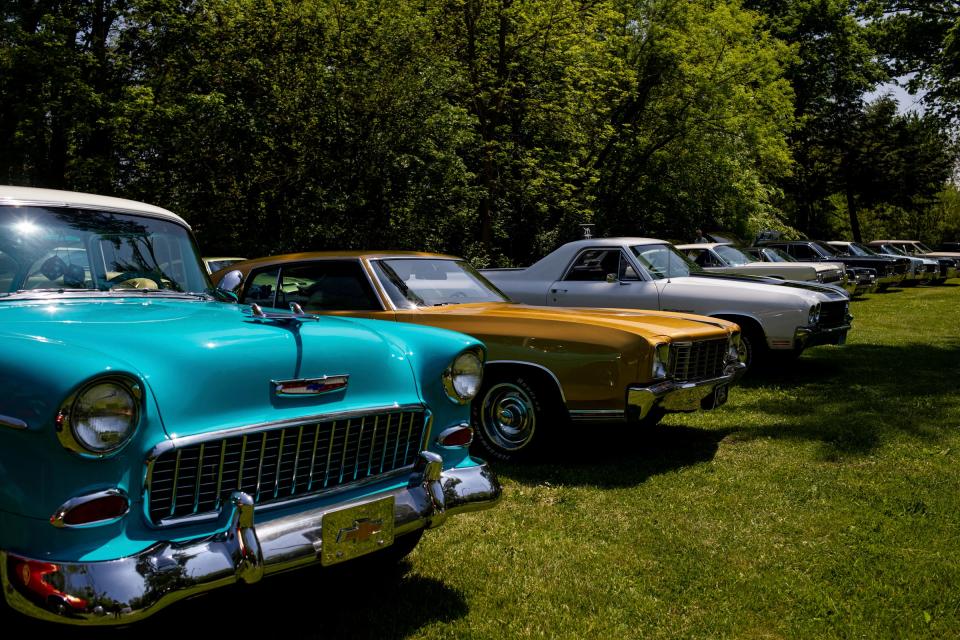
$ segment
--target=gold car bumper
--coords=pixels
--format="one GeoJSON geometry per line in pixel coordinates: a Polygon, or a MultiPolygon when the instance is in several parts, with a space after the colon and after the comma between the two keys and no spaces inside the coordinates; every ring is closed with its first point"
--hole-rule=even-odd
{"type": "Polygon", "coordinates": [[[722,375],[711,379],[683,382],[668,380],[661,381],[648,386],[630,386],[627,391],[627,416],[629,420],[642,420],[657,406],[667,412],[687,412],[712,409],[725,403],[729,388],[746,370],[744,363],[736,362],[727,366],[722,375]]]}

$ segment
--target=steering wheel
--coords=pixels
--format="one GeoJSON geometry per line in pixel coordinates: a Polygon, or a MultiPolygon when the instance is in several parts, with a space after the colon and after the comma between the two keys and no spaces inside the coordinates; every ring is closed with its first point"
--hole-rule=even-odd
{"type": "Polygon", "coordinates": [[[129,271],[119,273],[106,281],[111,284],[111,288],[153,289],[157,289],[161,288],[156,275],[149,272],[129,271]]]}

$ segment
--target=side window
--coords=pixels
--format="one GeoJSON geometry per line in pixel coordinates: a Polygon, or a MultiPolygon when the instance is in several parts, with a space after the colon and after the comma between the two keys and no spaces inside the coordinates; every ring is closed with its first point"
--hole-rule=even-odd
{"type": "Polygon", "coordinates": [[[801,260],[808,260],[815,259],[818,257],[811,248],[806,245],[790,245],[790,254],[801,260]]]}
{"type": "Polygon", "coordinates": [[[246,304],[250,304],[255,303],[261,306],[274,306],[275,300],[276,287],[279,274],[279,267],[273,267],[265,270],[255,272],[246,289],[242,302],[246,304]]]}
{"type": "Polygon", "coordinates": [[[311,311],[377,311],[383,309],[358,261],[322,260],[308,264],[285,267],[282,273],[282,283],[277,297],[279,306],[286,307],[292,302],[298,303],[304,310],[311,311]]]}
{"type": "Polygon", "coordinates": [[[12,289],[12,285],[16,276],[18,267],[17,264],[13,258],[1,251],[0,252],[0,292],[10,292],[16,289],[12,289]]]}
{"type": "Polygon", "coordinates": [[[618,276],[619,280],[624,281],[635,281],[640,280],[640,278],[633,266],[629,262],[626,256],[621,250],[619,263],[618,276]]]}
{"type": "Polygon", "coordinates": [[[619,275],[622,264],[621,252],[619,248],[613,249],[589,249],[582,252],[573,263],[564,278],[565,281],[585,281],[604,282],[608,274],[614,273],[619,275]]]}
{"type": "Polygon", "coordinates": [[[695,262],[702,267],[707,267],[718,266],[708,250],[697,250],[695,249],[687,251],[687,257],[695,262]]]}

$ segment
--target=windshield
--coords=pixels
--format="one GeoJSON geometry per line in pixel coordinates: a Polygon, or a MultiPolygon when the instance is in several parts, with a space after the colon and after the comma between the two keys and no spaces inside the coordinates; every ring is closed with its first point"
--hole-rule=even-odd
{"type": "Polygon", "coordinates": [[[749,256],[739,249],[735,247],[727,245],[719,245],[715,247],[715,252],[723,258],[728,265],[735,266],[739,266],[747,264],[754,261],[749,256]]]}
{"type": "Polygon", "coordinates": [[[651,275],[655,279],[688,276],[692,274],[701,274],[705,273],[701,267],[686,257],[671,245],[664,244],[643,245],[631,246],[631,250],[639,262],[651,275]]]}
{"type": "Polygon", "coordinates": [[[855,242],[853,242],[848,245],[850,254],[854,256],[869,257],[877,255],[877,253],[865,246],[855,242]]]}
{"type": "Polygon", "coordinates": [[[507,297],[463,260],[408,258],[396,258],[371,261],[374,270],[387,293],[397,308],[405,308],[483,302],[510,302],[507,297]]]}
{"type": "Polygon", "coordinates": [[[932,251],[928,246],[921,242],[918,241],[913,244],[922,251],[928,253],[932,251]]]}
{"type": "Polygon", "coordinates": [[[104,291],[138,289],[202,293],[211,286],[198,257],[192,237],[187,230],[174,222],[135,215],[84,209],[29,207],[0,207],[0,295],[24,291],[62,292],[67,291],[104,291]]]}
{"type": "Polygon", "coordinates": [[[833,256],[838,255],[838,253],[835,248],[823,242],[815,241],[811,243],[818,247],[827,255],[833,256]]]}

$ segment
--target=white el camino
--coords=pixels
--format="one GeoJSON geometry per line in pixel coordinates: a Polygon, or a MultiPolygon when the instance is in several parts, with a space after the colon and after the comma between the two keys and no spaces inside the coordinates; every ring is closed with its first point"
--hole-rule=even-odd
{"type": "Polygon", "coordinates": [[[666,241],[647,238],[592,238],[565,244],[531,266],[523,269],[482,269],[484,275],[514,300],[535,305],[647,309],[693,313],[734,321],[742,327],[741,358],[748,366],[771,354],[798,355],[807,347],[823,344],[843,344],[851,327],[848,294],[833,286],[793,281],[780,281],[706,272],[666,241]]]}
{"type": "Polygon", "coordinates": [[[785,279],[837,284],[842,287],[845,283],[845,266],[841,263],[817,262],[760,262],[756,261],[739,249],[728,243],[697,243],[693,244],[675,245],[678,250],[709,272],[724,273],[735,275],[747,275],[764,276],[785,279]]]}

